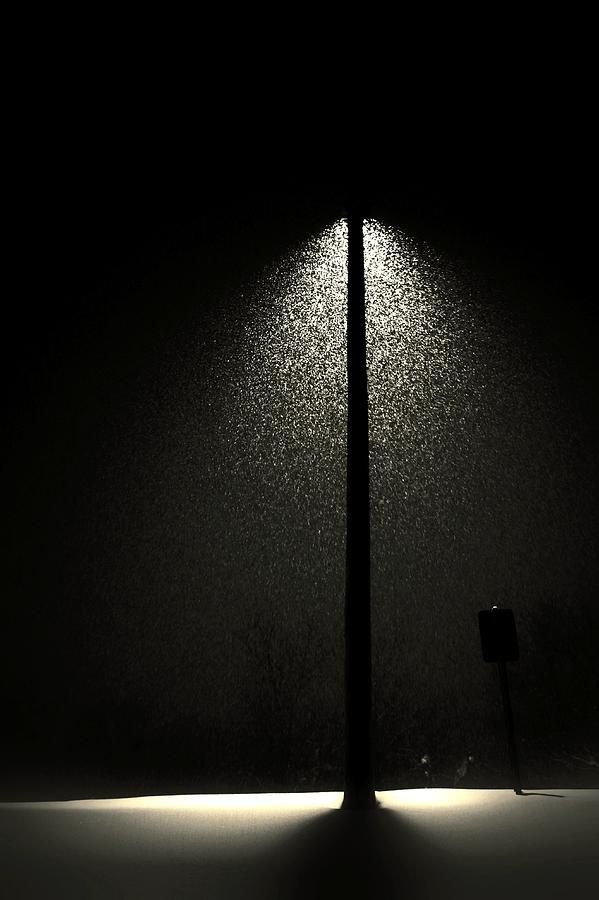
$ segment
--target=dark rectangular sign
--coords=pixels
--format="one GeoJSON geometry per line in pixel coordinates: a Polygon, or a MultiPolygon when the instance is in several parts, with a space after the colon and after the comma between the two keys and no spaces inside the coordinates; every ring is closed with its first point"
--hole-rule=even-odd
{"type": "Polygon", "coordinates": [[[514,615],[511,609],[492,608],[478,613],[483,659],[488,662],[511,661],[517,661],[519,657],[518,643],[514,615]]]}

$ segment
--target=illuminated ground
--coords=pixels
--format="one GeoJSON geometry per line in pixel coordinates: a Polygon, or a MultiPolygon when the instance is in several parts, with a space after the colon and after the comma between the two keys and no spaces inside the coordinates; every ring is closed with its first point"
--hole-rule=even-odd
{"type": "Polygon", "coordinates": [[[599,876],[599,790],[555,790],[519,797],[508,791],[434,789],[380,792],[380,809],[364,814],[339,811],[340,793],[152,797],[104,800],[0,804],[0,863],[3,896],[14,898],[188,898],[235,900],[239,898],[399,897],[434,898],[574,898],[586,896],[599,876]]]}

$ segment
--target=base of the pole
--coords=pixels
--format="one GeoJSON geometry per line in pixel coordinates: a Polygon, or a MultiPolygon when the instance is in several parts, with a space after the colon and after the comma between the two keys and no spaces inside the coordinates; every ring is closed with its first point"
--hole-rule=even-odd
{"type": "Polygon", "coordinates": [[[345,788],[344,797],[341,807],[342,810],[352,810],[356,811],[371,810],[378,808],[379,804],[373,789],[349,789],[345,788]]]}

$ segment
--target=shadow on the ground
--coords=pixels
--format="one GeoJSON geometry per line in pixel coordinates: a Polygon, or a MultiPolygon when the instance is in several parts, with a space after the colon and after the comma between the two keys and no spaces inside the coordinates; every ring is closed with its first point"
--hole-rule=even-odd
{"type": "Polygon", "coordinates": [[[266,893],[266,898],[312,899],[339,897],[343,900],[367,897],[371,900],[400,896],[418,897],[418,871],[424,866],[439,863],[438,851],[423,836],[421,832],[406,824],[398,813],[388,809],[378,808],[365,812],[334,810],[324,813],[292,834],[276,850],[271,861],[272,893],[266,893]]]}
{"type": "Polygon", "coordinates": [[[565,795],[550,793],[531,791],[524,791],[524,790],[520,792],[519,796],[538,796],[559,798],[564,799],[565,795]]]}

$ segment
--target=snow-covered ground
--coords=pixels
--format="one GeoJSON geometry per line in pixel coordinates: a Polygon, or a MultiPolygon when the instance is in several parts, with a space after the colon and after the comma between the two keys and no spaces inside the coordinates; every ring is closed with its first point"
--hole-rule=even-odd
{"type": "Polygon", "coordinates": [[[213,900],[358,897],[363,898],[502,898],[506,900],[592,897],[599,886],[599,790],[552,790],[518,796],[507,790],[424,789],[379,792],[380,809],[363,813],[340,811],[341,793],[255,795],[167,796],[101,800],[0,804],[0,896],[13,900],[21,898],[124,898],[199,898],[213,900]]]}

